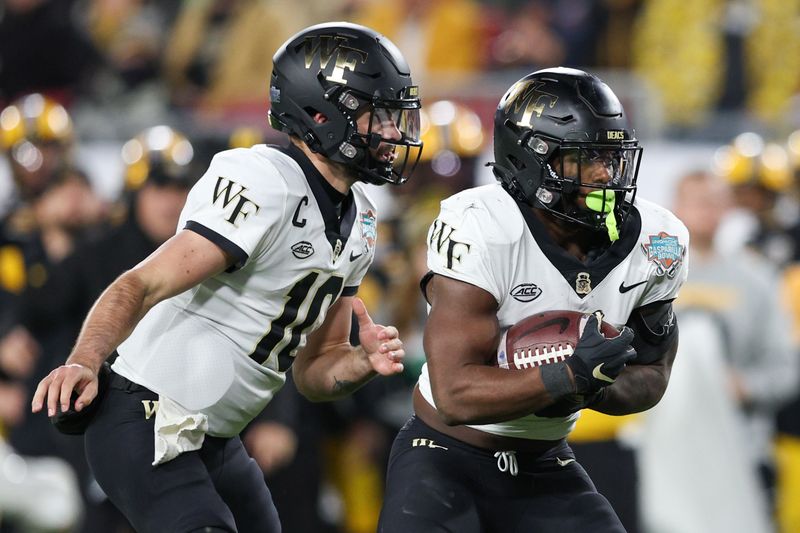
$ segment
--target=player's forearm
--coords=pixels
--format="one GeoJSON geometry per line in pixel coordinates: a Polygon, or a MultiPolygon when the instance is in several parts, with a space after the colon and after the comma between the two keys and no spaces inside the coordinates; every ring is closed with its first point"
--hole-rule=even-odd
{"type": "Polygon", "coordinates": [[[662,365],[629,365],[619,376],[614,384],[605,388],[602,400],[591,406],[593,410],[612,415],[625,415],[644,411],[653,407],[660,401],[666,389],[668,381],[668,375],[662,365]]]}
{"type": "Polygon", "coordinates": [[[659,402],[666,390],[678,347],[678,339],[676,335],[667,343],[660,347],[654,362],[650,364],[629,364],[617,378],[614,384],[604,389],[603,399],[591,405],[592,409],[611,415],[624,415],[644,411],[653,407],[659,402]]]}
{"type": "Polygon", "coordinates": [[[299,391],[308,399],[312,401],[330,401],[342,398],[350,394],[365,384],[377,374],[372,368],[363,349],[344,343],[329,348],[307,365],[300,367],[302,371],[294,375],[296,385],[299,391]]]}
{"type": "Polygon", "coordinates": [[[456,370],[445,371],[438,379],[432,374],[432,383],[434,399],[437,409],[445,422],[450,425],[498,423],[528,415],[551,404],[553,400],[542,382],[540,369],[512,371],[476,364],[465,366],[456,370]]]}
{"type": "Polygon", "coordinates": [[[155,302],[149,301],[148,292],[144,283],[135,272],[129,271],[122,275],[106,289],[91,309],[84,323],[75,346],[67,360],[67,364],[80,364],[88,367],[96,372],[111,353],[131,332],[135,326],[152,306],[155,302]]]}

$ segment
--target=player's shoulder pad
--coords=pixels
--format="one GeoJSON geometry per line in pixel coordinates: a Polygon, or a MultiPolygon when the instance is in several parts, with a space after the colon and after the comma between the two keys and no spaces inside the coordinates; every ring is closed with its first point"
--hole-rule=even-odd
{"type": "Polygon", "coordinates": [[[635,206],[639,211],[642,223],[641,232],[644,236],[651,235],[658,235],[662,233],[677,237],[680,244],[688,248],[689,240],[689,231],[679,218],[666,208],[649,200],[643,199],[637,197],[635,206]]]}
{"type": "Polygon", "coordinates": [[[357,206],[360,212],[365,212],[371,210],[374,215],[377,215],[377,205],[375,201],[369,193],[367,185],[361,182],[356,182],[351,187],[357,206]]]}
{"type": "Polygon", "coordinates": [[[209,169],[204,177],[216,181],[231,181],[247,188],[250,195],[255,197],[274,196],[276,192],[283,191],[289,196],[304,193],[305,189],[304,182],[300,168],[295,161],[275,148],[264,145],[256,145],[250,148],[236,148],[218,152],[212,159],[209,169]]]}
{"type": "Polygon", "coordinates": [[[518,241],[524,229],[524,221],[518,207],[511,197],[499,184],[490,184],[464,190],[442,201],[439,219],[464,232],[473,232],[481,237],[486,242],[500,245],[518,241]]]}
{"type": "Polygon", "coordinates": [[[641,215],[642,225],[640,240],[647,240],[664,237],[677,238],[677,245],[681,247],[685,255],[689,249],[689,231],[680,219],[673,214],[670,210],[649,200],[641,199],[637,197],[635,205],[641,215]]]}

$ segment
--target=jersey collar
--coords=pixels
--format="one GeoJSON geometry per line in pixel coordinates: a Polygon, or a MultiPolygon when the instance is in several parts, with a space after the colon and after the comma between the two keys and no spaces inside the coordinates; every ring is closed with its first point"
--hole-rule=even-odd
{"type": "MultiPolygon", "coordinates": [[[[544,254],[575,291],[578,274],[588,273],[594,288],[617,266],[630,254],[637,243],[641,230],[641,215],[635,206],[631,207],[621,233],[620,239],[609,246],[603,253],[584,262],[563,250],[550,236],[542,224],[536,217],[529,205],[515,200],[530,232],[544,254]]],[[[578,294],[582,299],[586,294],[578,294]]]]}
{"type": "Polygon", "coordinates": [[[340,221],[334,201],[334,193],[339,194],[317,169],[304,153],[291,142],[288,147],[279,149],[294,160],[300,167],[311,189],[324,221],[326,238],[334,250],[338,241],[342,250],[352,230],[355,221],[356,207],[352,190],[349,191],[342,201],[341,210],[342,215],[340,221]]]}

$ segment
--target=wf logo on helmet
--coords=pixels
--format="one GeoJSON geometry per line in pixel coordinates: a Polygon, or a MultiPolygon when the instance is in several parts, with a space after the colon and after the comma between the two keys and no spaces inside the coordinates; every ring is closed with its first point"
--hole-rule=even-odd
{"type": "Polygon", "coordinates": [[[367,52],[347,45],[348,41],[345,37],[326,35],[307,37],[303,42],[305,57],[305,68],[310,70],[315,58],[319,59],[320,70],[325,70],[335,53],[336,58],[334,67],[331,74],[324,79],[345,85],[349,82],[343,78],[344,70],[355,71],[358,62],[365,63],[368,57],[367,52]]]}
{"type": "Polygon", "coordinates": [[[518,83],[511,89],[505,102],[502,103],[507,114],[517,114],[524,105],[525,107],[522,117],[515,123],[519,126],[526,127],[532,127],[533,123],[533,114],[535,113],[537,118],[541,116],[546,107],[553,108],[558,101],[558,97],[552,94],[540,90],[546,83],[539,81],[524,81],[518,83]]]}

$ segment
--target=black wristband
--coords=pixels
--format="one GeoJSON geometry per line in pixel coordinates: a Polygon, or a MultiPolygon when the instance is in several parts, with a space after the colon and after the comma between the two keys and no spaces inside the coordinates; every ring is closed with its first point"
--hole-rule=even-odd
{"type": "Polygon", "coordinates": [[[541,368],[541,378],[545,388],[553,399],[558,399],[566,395],[575,393],[575,386],[570,379],[566,363],[565,362],[543,365],[541,368]]]}

